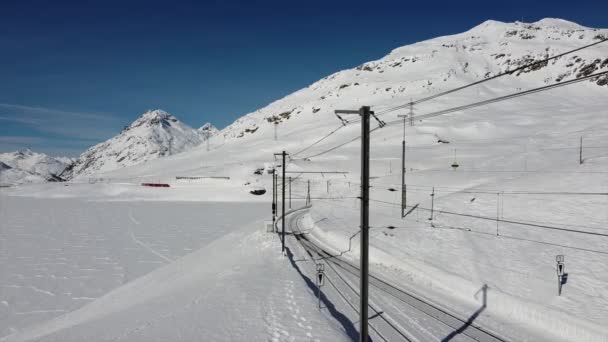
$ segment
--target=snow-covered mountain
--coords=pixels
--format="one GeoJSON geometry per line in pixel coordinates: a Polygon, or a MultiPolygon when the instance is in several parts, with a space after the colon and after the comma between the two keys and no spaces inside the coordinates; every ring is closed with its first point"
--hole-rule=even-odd
{"type": "Polygon", "coordinates": [[[46,181],[46,179],[40,175],[17,168],[13,168],[5,163],[0,161],[0,186],[5,186],[22,184],[27,183],[38,183],[46,181]]]}
{"type": "MultiPolygon", "coordinates": [[[[239,119],[222,131],[228,137],[248,139],[253,136],[271,132],[275,123],[279,124],[279,131],[290,126],[287,122],[297,122],[326,115],[341,106],[356,107],[364,104],[384,108],[396,101],[403,102],[440,92],[468,82],[480,80],[559,53],[608,38],[608,30],[587,28],[571,22],[559,19],[544,19],[534,23],[507,23],[491,20],[485,22],[464,33],[437,38],[398,48],[379,60],[371,61],[350,69],[338,72],[239,119]]],[[[597,52],[603,47],[598,46],[519,71],[506,81],[500,80],[490,86],[515,91],[530,85],[538,86],[565,81],[608,69],[608,55],[597,52]]],[[[608,75],[588,81],[608,89],[608,75]]],[[[488,88],[479,90],[487,93],[488,88]]]]}
{"type": "Polygon", "coordinates": [[[215,126],[210,123],[205,123],[204,125],[197,129],[198,134],[203,138],[203,141],[208,136],[210,137],[219,133],[219,131],[215,126]]]}
{"type": "MultiPolygon", "coordinates": [[[[61,174],[72,161],[69,157],[52,157],[42,153],[34,152],[28,149],[18,151],[6,153],[0,153],[0,161],[11,168],[11,184],[35,182],[39,182],[47,180],[58,180],[57,175],[61,174]]],[[[8,180],[8,177],[5,175],[4,179],[8,180]]]]}
{"type": "Polygon", "coordinates": [[[158,158],[175,154],[185,151],[200,144],[202,139],[197,130],[181,122],[172,115],[162,110],[149,110],[127,127],[118,135],[85,151],[61,176],[70,179],[76,176],[104,172],[141,163],[158,158]]]}
{"type": "Polygon", "coordinates": [[[30,172],[39,174],[44,177],[52,175],[58,175],[65,169],[67,165],[71,163],[73,159],[66,157],[52,157],[42,153],[34,152],[28,149],[5,153],[0,153],[0,161],[14,168],[18,168],[30,172]]]}

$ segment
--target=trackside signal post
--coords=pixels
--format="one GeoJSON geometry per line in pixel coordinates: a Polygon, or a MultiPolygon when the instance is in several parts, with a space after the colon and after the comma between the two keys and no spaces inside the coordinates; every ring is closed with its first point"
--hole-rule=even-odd
{"type": "Polygon", "coordinates": [[[370,117],[373,113],[368,106],[364,106],[357,110],[336,110],[334,114],[357,114],[361,116],[361,202],[360,227],[361,231],[360,246],[360,331],[359,342],[368,342],[368,310],[369,262],[369,175],[370,117]]]}
{"type": "Polygon", "coordinates": [[[556,258],[556,267],[558,282],[558,296],[561,296],[562,288],[562,286],[564,283],[565,268],[564,255],[557,255],[556,258]]]}
{"type": "Polygon", "coordinates": [[[325,277],[324,270],[324,263],[320,263],[316,265],[317,269],[317,276],[316,276],[318,292],[318,306],[320,310],[321,308],[321,294],[322,296],[321,288],[324,284],[324,275],[325,277]]]}

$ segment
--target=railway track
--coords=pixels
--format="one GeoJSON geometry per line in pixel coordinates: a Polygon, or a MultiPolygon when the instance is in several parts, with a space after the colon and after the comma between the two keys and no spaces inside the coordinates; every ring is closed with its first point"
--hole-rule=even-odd
{"type": "MultiPolygon", "coordinates": [[[[383,279],[377,275],[370,274],[369,283],[373,287],[410,310],[414,310],[449,328],[452,332],[442,340],[447,341],[458,336],[464,337],[468,340],[483,342],[506,342],[507,340],[473,322],[476,317],[483,311],[483,307],[476,312],[467,319],[463,319],[434,304],[427,301],[383,279]]],[[[340,273],[345,273],[359,281],[359,268],[335,255],[331,254],[307,238],[305,233],[301,232],[299,225],[299,214],[294,219],[290,220],[292,231],[297,239],[310,256],[314,259],[325,261],[336,277],[346,284],[350,290],[354,293],[358,304],[358,290],[340,273]]],[[[386,314],[381,314],[382,319],[386,320],[387,329],[397,332],[398,337],[404,341],[412,341],[412,339],[398,323],[386,314]]],[[[383,310],[374,305],[370,305],[370,312],[374,313],[374,317],[383,310]]],[[[393,337],[390,341],[397,340],[393,337]]],[[[385,331],[378,328],[376,330],[385,331]]],[[[353,307],[352,303],[348,304],[353,307]]]]}
{"type": "MultiPolygon", "coordinates": [[[[392,341],[399,341],[414,342],[403,330],[398,324],[389,317],[373,303],[369,303],[369,311],[374,314],[370,318],[369,326],[373,334],[382,340],[387,342],[392,341]]],[[[355,287],[343,276],[340,273],[332,263],[326,261],[329,273],[326,278],[327,281],[332,287],[356,314],[359,315],[359,308],[353,302],[358,303],[359,299],[359,294],[355,287]],[[338,285],[332,279],[332,278],[340,281],[348,289],[348,293],[343,292],[338,285]]],[[[303,234],[299,232],[293,235],[313,261],[323,259],[323,256],[313,249],[309,248],[308,244],[308,240],[303,239],[303,234]]]]}

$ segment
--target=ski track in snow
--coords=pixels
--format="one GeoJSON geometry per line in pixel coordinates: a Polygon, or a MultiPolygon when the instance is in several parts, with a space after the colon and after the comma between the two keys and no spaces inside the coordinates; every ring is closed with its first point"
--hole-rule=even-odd
{"type": "MultiPolygon", "coordinates": [[[[170,258],[157,251],[151,247],[147,244],[136,238],[132,230],[130,229],[129,228],[129,233],[132,240],[134,242],[150,252],[155,255],[164,260],[165,262],[170,263],[174,260],[170,258]]],[[[134,218],[131,210],[128,211],[129,218],[134,224],[139,225],[141,223],[134,218]]]]}

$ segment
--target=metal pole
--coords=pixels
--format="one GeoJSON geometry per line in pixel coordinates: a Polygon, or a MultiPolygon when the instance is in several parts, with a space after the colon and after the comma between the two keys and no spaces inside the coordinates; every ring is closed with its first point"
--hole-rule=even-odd
{"type": "MultiPolygon", "coordinates": [[[[406,201],[406,197],[405,174],[406,171],[405,166],[405,156],[406,150],[405,133],[406,119],[409,115],[397,115],[403,118],[403,130],[402,149],[402,153],[401,160],[402,158],[401,168],[402,184],[401,194],[402,192],[401,201],[401,218],[405,217],[406,201]]],[[[411,111],[411,105],[410,107],[410,113],[411,111]]],[[[411,113],[410,118],[411,120],[411,113]]]]}
{"type": "Polygon", "coordinates": [[[430,220],[432,221],[433,220],[434,208],[434,186],[432,189],[431,200],[432,200],[431,211],[431,215],[429,219],[430,220]]]}
{"type": "Polygon", "coordinates": [[[290,175],[289,180],[289,208],[290,210],[292,206],[291,203],[292,199],[291,192],[292,179],[290,175]]]}
{"type": "MultiPolygon", "coordinates": [[[[404,139],[402,142],[402,163],[401,167],[402,183],[401,214],[401,218],[405,218],[406,201],[406,197],[405,176],[405,155],[406,143],[404,139]]],[[[405,124],[405,120],[404,118],[404,122],[405,124]]]]}
{"type": "Polygon", "coordinates": [[[286,157],[286,152],[282,150],[282,251],[284,254],[285,250],[285,185],[286,157]]]}
{"type": "Polygon", "coordinates": [[[272,214],[273,226],[273,230],[275,229],[276,211],[276,169],[273,169],[273,174],[272,172],[273,178],[273,183],[272,187],[273,191],[272,196],[272,214]]]}
{"type": "Polygon", "coordinates": [[[500,210],[499,212],[500,204],[500,193],[497,192],[497,208],[496,225],[496,234],[498,237],[499,233],[499,224],[500,216],[499,217],[500,210]]]}
{"type": "Polygon", "coordinates": [[[583,148],[582,146],[583,138],[581,135],[580,140],[579,157],[579,165],[583,163],[582,152],[583,148]]]}
{"type": "Polygon", "coordinates": [[[368,302],[369,250],[369,184],[370,140],[369,142],[370,134],[369,130],[370,122],[370,106],[364,106],[360,108],[361,122],[361,135],[362,139],[361,148],[361,227],[360,250],[360,338],[360,342],[368,342],[368,302]]]}
{"type": "Polygon", "coordinates": [[[409,118],[409,122],[410,126],[414,126],[414,118],[413,107],[413,103],[410,98],[410,107],[409,118]]]}
{"type": "Polygon", "coordinates": [[[317,278],[318,294],[318,307],[320,311],[321,307],[321,294],[322,296],[321,288],[320,284],[318,280],[318,275],[317,278]]]}
{"type": "Polygon", "coordinates": [[[310,180],[308,180],[307,183],[307,193],[306,204],[309,205],[310,205],[311,201],[310,196],[310,180]]]}

